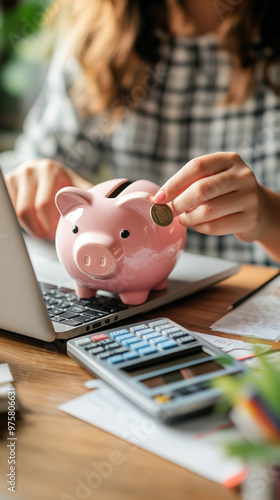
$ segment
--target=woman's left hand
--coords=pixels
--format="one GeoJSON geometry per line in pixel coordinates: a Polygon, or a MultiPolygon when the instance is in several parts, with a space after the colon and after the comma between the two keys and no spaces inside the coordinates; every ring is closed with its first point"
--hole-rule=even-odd
{"type": "Polygon", "coordinates": [[[267,211],[265,199],[265,190],[257,181],[252,171],[243,161],[237,153],[221,152],[198,157],[190,161],[163,185],[154,198],[154,203],[169,203],[175,216],[179,216],[183,225],[187,227],[193,226],[196,231],[210,235],[219,235],[234,234],[238,239],[248,242],[261,239],[262,235],[265,230],[269,215],[267,211]]]}

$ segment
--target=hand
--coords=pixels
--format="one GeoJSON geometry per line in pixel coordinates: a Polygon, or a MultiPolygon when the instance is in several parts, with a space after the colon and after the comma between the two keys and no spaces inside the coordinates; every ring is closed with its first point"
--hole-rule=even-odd
{"type": "Polygon", "coordinates": [[[171,179],[166,182],[154,197],[154,203],[170,203],[172,209],[175,216],[179,216],[183,225],[187,227],[193,226],[196,231],[210,235],[219,235],[234,234],[238,239],[248,242],[261,239],[263,233],[269,220],[269,216],[265,199],[265,188],[259,185],[253,173],[236,153],[216,153],[199,157],[192,160],[179,170],[171,179]]]}
{"type": "Polygon", "coordinates": [[[22,226],[26,231],[39,238],[54,239],[57,225],[59,218],[59,214],[55,204],[55,195],[59,189],[68,186],[75,186],[84,189],[89,189],[92,185],[76,174],[59,163],[48,159],[37,160],[25,162],[12,172],[6,176],[6,181],[8,190],[19,221],[22,226]]]}

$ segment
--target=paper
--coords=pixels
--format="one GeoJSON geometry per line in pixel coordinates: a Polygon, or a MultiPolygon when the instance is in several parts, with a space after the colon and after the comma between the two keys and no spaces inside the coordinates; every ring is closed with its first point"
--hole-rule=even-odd
{"type": "Polygon", "coordinates": [[[0,385],[3,384],[7,384],[13,381],[13,377],[11,373],[10,369],[7,363],[1,363],[0,366],[0,385]]]}
{"type": "Polygon", "coordinates": [[[238,484],[245,468],[240,460],[227,457],[224,447],[226,441],[239,438],[238,432],[226,417],[216,416],[203,416],[172,425],[165,425],[153,419],[139,409],[101,380],[94,380],[87,383],[87,388],[97,388],[80,397],[59,406],[61,410],[104,430],[125,440],[134,446],[129,445],[128,450],[135,451],[135,446],[140,447],[216,482],[226,484],[238,484]]]}
{"type": "Polygon", "coordinates": [[[272,347],[266,344],[262,344],[256,343],[245,342],[241,340],[232,339],[207,334],[197,333],[197,335],[221,349],[235,359],[242,360],[250,357],[255,356],[254,350],[256,346],[258,348],[258,352],[263,353],[268,351],[272,349],[272,347]]]}
{"type": "Polygon", "coordinates": [[[15,389],[11,383],[13,381],[13,377],[11,373],[10,369],[7,363],[1,363],[0,366],[0,413],[2,413],[7,412],[8,408],[8,392],[15,389]]]}
{"type": "Polygon", "coordinates": [[[210,328],[215,331],[240,335],[248,337],[261,338],[267,340],[278,341],[280,338],[280,276],[277,277],[258,292],[239,306],[234,309],[212,325],[210,328]]]}

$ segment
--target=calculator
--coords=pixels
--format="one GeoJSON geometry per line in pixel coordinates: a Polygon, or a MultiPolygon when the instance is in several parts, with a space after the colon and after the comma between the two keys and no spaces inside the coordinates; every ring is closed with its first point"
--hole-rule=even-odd
{"type": "Polygon", "coordinates": [[[215,378],[226,375],[235,375],[242,372],[246,369],[242,363],[234,359],[210,343],[200,338],[198,334],[185,328],[165,317],[153,319],[106,330],[72,339],[67,342],[67,353],[88,371],[100,377],[146,412],[162,421],[170,421],[175,418],[196,413],[211,407],[216,403],[219,397],[219,391],[210,384],[215,378]]]}

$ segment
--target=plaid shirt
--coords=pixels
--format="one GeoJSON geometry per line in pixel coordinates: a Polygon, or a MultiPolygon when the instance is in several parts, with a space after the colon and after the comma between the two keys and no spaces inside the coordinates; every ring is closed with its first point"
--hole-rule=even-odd
{"type": "MultiPolygon", "coordinates": [[[[18,138],[16,147],[20,154],[21,161],[37,157],[47,157],[57,159],[90,180],[97,171],[109,166],[105,174],[115,177],[125,177],[131,180],[142,178],[151,180],[161,185],[190,159],[205,154],[221,151],[236,151],[256,175],[258,182],[280,193],[280,99],[266,87],[260,76],[256,75],[256,86],[253,95],[244,104],[225,106],[221,104],[229,86],[231,64],[228,54],[219,50],[215,36],[205,36],[200,38],[178,38],[175,42],[162,44],[160,62],[153,68],[148,67],[151,77],[146,82],[133,88],[132,93],[137,106],[133,109],[126,108],[126,115],[122,122],[114,128],[109,120],[102,116],[81,117],[75,109],[67,92],[75,72],[74,67],[63,65],[61,54],[54,57],[43,92],[26,119],[23,134],[18,138]]],[[[259,264],[274,264],[259,245],[240,242],[232,235],[219,237],[200,234],[189,228],[186,250],[192,252],[259,264]]],[[[123,94],[120,102],[126,105],[128,96],[123,94]]],[[[275,68],[275,77],[279,79],[279,68],[275,68]]]]}

